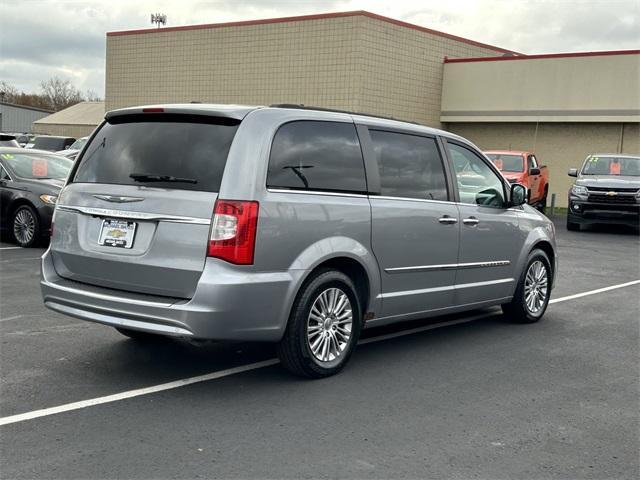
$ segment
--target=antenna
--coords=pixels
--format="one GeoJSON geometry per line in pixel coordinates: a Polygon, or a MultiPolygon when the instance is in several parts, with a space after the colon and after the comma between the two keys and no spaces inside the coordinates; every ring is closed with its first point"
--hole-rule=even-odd
{"type": "Polygon", "coordinates": [[[152,12],[151,17],[151,22],[152,24],[156,24],[159,29],[161,25],[166,25],[167,20],[167,16],[164,14],[159,13],[153,14],[152,12]]]}

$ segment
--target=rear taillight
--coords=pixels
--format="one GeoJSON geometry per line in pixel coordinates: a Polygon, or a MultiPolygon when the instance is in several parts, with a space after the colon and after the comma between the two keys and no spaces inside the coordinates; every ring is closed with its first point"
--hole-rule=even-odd
{"type": "Polygon", "coordinates": [[[242,265],[253,265],[259,205],[256,201],[219,200],[215,203],[214,212],[208,248],[208,256],[222,259],[231,263],[242,265]]]}

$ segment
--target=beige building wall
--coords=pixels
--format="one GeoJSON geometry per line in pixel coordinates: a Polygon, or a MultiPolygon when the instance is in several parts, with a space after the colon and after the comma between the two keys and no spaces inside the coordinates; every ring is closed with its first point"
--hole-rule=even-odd
{"type": "Polygon", "coordinates": [[[87,125],[55,124],[39,124],[33,123],[32,133],[59,136],[66,136],[76,138],[78,138],[90,135],[92,131],[96,128],[96,125],[87,125]]]}
{"type": "Polygon", "coordinates": [[[107,35],[106,78],[106,109],[145,104],[199,101],[203,102],[266,105],[276,103],[293,103],[367,112],[439,126],[440,102],[444,57],[487,56],[502,55],[505,50],[458,40],[364,12],[265,23],[249,22],[239,25],[198,26],[181,29],[163,29],[139,32],[115,32],[107,35]]]}
{"type": "Polygon", "coordinates": [[[636,123],[541,123],[537,125],[533,123],[453,123],[448,125],[448,130],[467,138],[484,150],[503,149],[533,151],[541,163],[548,166],[550,175],[550,193],[557,193],[556,206],[567,207],[567,192],[574,179],[567,176],[568,168],[579,167],[589,153],[621,153],[640,154],[640,124],[636,123]]]}
{"type": "Polygon", "coordinates": [[[640,122],[640,51],[599,54],[533,56],[529,58],[488,61],[455,61],[445,64],[441,121],[446,122],[491,122],[502,121],[519,122],[523,121],[556,122],[640,122]]]}

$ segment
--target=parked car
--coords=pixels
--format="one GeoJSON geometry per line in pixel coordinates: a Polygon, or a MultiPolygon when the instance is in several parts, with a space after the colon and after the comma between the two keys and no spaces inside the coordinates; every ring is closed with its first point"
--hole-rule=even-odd
{"type": "Polygon", "coordinates": [[[267,108],[191,104],[130,108],[109,112],[77,160],[58,202],[52,244],[43,257],[41,286],[45,305],[54,311],[114,327],[126,336],[139,340],[159,335],[226,341],[276,341],[283,365],[296,374],[315,378],[335,374],[345,365],[357,343],[361,328],[497,305],[515,322],[537,322],[545,312],[557,269],[553,223],[526,204],[526,187],[508,183],[476,146],[451,133],[402,122],[341,112],[277,106],[267,108]],[[474,182],[469,185],[460,180],[460,163],[474,171],[474,182]]]}
{"type": "MultiPolygon", "coordinates": [[[[15,138],[15,140],[20,147],[25,147],[29,140],[29,134],[22,133],[8,132],[3,133],[5,134],[0,134],[0,137],[7,136],[11,137],[11,136],[15,138]]],[[[16,146],[14,143],[8,144],[9,143],[3,144],[2,139],[0,139],[0,146],[16,146]]]]}
{"type": "Polygon", "coordinates": [[[56,153],[64,156],[73,160],[75,160],[77,156],[86,143],[89,137],[88,136],[82,137],[78,139],[70,146],[65,150],[61,150],[56,152],[56,153]]]}
{"type": "Polygon", "coordinates": [[[568,192],[568,201],[569,209],[567,217],[567,229],[576,231],[581,229],[581,225],[596,224],[623,224],[638,228],[640,224],[640,156],[617,154],[592,154],[587,157],[580,169],[572,168],[567,175],[578,178],[568,192]]]}
{"type": "Polygon", "coordinates": [[[71,137],[55,136],[50,136],[39,136],[35,138],[32,148],[54,152],[67,149],[74,143],[76,139],[71,137]]]}
{"type": "Polygon", "coordinates": [[[11,134],[0,134],[0,147],[20,147],[20,145],[17,140],[15,136],[11,134]]]}
{"type": "Polygon", "coordinates": [[[0,229],[9,232],[20,246],[25,247],[33,246],[49,236],[54,208],[59,192],[73,164],[69,159],[43,151],[4,147],[0,147],[0,229]]]}
{"type": "Polygon", "coordinates": [[[549,189],[549,173],[547,167],[543,165],[539,165],[538,161],[534,153],[523,151],[486,151],[485,154],[496,166],[510,183],[520,183],[526,186],[529,190],[529,194],[528,203],[534,206],[543,212],[545,211],[549,189]]]}

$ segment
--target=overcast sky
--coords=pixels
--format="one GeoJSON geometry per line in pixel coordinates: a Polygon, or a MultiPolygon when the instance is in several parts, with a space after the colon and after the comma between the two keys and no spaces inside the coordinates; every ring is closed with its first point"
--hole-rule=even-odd
{"type": "Polygon", "coordinates": [[[55,75],[69,79],[81,90],[91,89],[102,96],[104,91],[105,32],[150,27],[150,12],[166,13],[169,26],[208,23],[354,10],[365,10],[423,26],[528,54],[601,50],[640,49],[640,0],[325,0],[94,0],[0,0],[0,78],[25,91],[38,91],[40,81],[55,75]]]}

